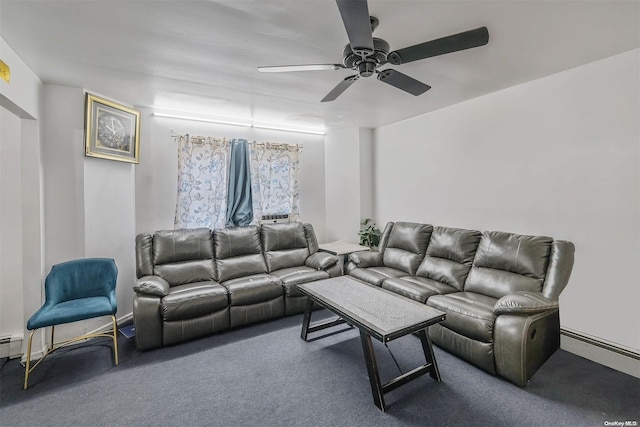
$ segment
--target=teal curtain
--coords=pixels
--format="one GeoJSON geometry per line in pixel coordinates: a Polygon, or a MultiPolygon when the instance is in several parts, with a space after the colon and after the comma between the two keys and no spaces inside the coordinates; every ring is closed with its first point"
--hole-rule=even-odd
{"type": "Polygon", "coordinates": [[[246,139],[235,139],[231,141],[231,150],[229,172],[227,203],[227,227],[247,226],[250,225],[253,219],[253,213],[250,170],[250,158],[249,145],[246,139]]]}

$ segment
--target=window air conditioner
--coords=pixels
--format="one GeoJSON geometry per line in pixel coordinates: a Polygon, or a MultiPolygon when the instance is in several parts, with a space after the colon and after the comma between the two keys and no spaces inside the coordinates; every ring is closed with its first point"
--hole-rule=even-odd
{"type": "Polygon", "coordinates": [[[269,223],[281,223],[290,222],[289,215],[290,214],[277,214],[275,215],[262,215],[260,223],[262,224],[269,223]]]}

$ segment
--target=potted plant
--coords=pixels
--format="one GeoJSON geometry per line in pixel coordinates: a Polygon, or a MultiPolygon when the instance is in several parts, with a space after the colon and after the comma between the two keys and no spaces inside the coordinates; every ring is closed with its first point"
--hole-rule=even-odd
{"type": "Polygon", "coordinates": [[[380,229],[376,227],[375,222],[369,218],[366,218],[360,222],[360,229],[358,232],[359,240],[359,244],[365,246],[372,248],[377,247],[380,241],[381,234],[380,229]]]}

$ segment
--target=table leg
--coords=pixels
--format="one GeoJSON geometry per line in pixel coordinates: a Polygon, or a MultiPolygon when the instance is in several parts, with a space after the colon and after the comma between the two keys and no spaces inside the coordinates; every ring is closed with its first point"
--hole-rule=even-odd
{"type": "Polygon", "coordinates": [[[375,355],[371,337],[362,331],[360,331],[360,335],[366,364],[374,401],[375,405],[384,412],[385,410],[384,394],[378,369],[375,355]]]}
{"type": "Polygon", "coordinates": [[[306,307],[304,314],[302,325],[301,336],[301,337],[305,342],[307,339],[312,310],[313,312],[313,304],[314,304],[311,298],[307,298],[306,307]]]}
{"type": "Polygon", "coordinates": [[[441,381],[441,379],[436,361],[433,351],[432,344],[427,332],[427,329],[424,329],[417,332],[417,334],[420,339],[423,349],[425,357],[427,363],[431,364],[430,376],[438,381],[441,381]]]}

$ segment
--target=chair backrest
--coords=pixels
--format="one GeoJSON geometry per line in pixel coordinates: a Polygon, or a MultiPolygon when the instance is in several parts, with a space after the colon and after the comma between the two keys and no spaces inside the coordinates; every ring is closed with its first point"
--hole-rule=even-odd
{"type": "Polygon", "coordinates": [[[109,258],[87,258],[69,261],[54,265],[45,280],[45,295],[47,302],[58,303],[78,299],[101,296],[109,297],[112,301],[112,305],[115,304],[115,290],[118,270],[114,260],[109,258]]]}
{"type": "Polygon", "coordinates": [[[255,274],[267,273],[267,267],[262,252],[259,230],[257,226],[250,226],[246,227],[241,227],[225,229],[217,229],[213,231],[215,262],[218,273],[218,280],[222,282],[239,277],[255,274]]]}
{"type": "Polygon", "coordinates": [[[543,288],[552,247],[553,238],[544,236],[529,236],[503,232],[488,231],[483,234],[473,262],[473,266],[466,281],[464,290],[498,298],[519,291],[541,292],[543,288]]]}
{"type": "Polygon", "coordinates": [[[416,275],[428,278],[448,285],[462,291],[482,235],[479,231],[436,226],[433,230],[429,244],[426,251],[426,256],[418,268],[416,275]]]}
{"type": "Polygon", "coordinates": [[[261,234],[262,246],[267,265],[270,272],[290,267],[294,267],[304,265],[305,261],[310,256],[309,246],[307,241],[303,224],[299,222],[289,222],[291,223],[269,224],[263,224],[261,227],[261,234]]]}
{"type": "Polygon", "coordinates": [[[415,274],[417,269],[425,254],[433,229],[433,225],[404,222],[397,222],[392,225],[383,255],[383,262],[385,266],[397,269],[412,275],[415,274]]]}
{"type": "Polygon", "coordinates": [[[194,282],[216,280],[216,274],[213,259],[212,237],[209,229],[201,228],[199,229],[184,229],[159,231],[154,234],[152,240],[153,274],[164,278],[171,286],[175,286],[194,282]]]}

